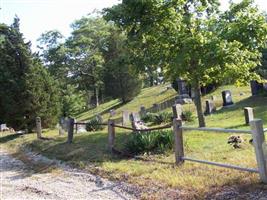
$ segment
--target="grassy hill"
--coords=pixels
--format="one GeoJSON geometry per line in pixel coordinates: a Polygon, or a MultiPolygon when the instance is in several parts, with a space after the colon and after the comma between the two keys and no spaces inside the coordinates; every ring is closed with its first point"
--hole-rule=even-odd
{"type": "Polygon", "coordinates": [[[143,89],[140,94],[131,101],[126,104],[122,104],[118,99],[107,102],[100,105],[99,107],[91,109],[85,112],[79,114],[75,117],[80,121],[87,120],[98,114],[102,115],[105,121],[106,120],[107,120],[110,114],[109,115],[109,110],[114,109],[116,110],[116,114],[114,118],[118,117],[122,117],[121,116],[123,110],[134,111],[139,111],[141,105],[145,106],[147,108],[151,107],[154,103],[159,103],[167,100],[174,97],[178,93],[173,89],[167,89],[168,84],[164,84],[143,89]]]}
{"type": "MultiPolygon", "coordinates": [[[[51,158],[55,158],[110,179],[122,180],[146,188],[152,188],[154,192],[149,194],[145,192],[142,194],[145,199],[165,199],[167,195],[169,199],[175,198],[186,199],[202,199],[216,194],[230,188],[234,188],[241,192],[240,194],[246,194],[256,190],[262,191],[262,186],[260,182],[258,174],[222,168],[195,163],[186,162],[181,166],[174,166],[174,154],[171,150],[160,154],[139,155],[141,159],[127,158],[110,154],[107,149],[107,129],[99,132],[78,134],[75,135],[73,144],[69,145],[65,143],[66,139],[66,135],[62,136],[58,136],[58,130],[51,130],[44,133],[44,136],[55,138],[52,140],[36,140],[36,134],[10,139],[6,136],[0,138],[0,143],[18,152],[21,152],[19,143],[33,150],[51,158]]],[[[185,131],[184,135],[185,153],[186,156],[198,159],[202,159],[253,168],[257,168],[253,147],[248,141],[252,137],[249,135],[241,135],[245,140],[240,149],[235,149],[226,142],[230,134],[224,133],[203,132],[195,131],[185,131]]],[[[218,127],[244,129],[249,130],[249,126],[244,125],[243,107],[249,106],[254,108],[256,118],[262,118],[265,128],[267,127],[267,98],[262,96],[251,97],[250,88],[248,87],[223,86],[207,96],[203,97],[203,101],[212,95],[216,96],[217,112],[206,117],[207,127],[218,127]],[[227,108],[220,107],[222,102],[221,97],[221,91],[229,88],[232,92],[235,105],[231,107],[227,108]]],[[[106,119],[110,115],[106,112],[115,105],[118,117],[123,109],[137,111],[140,105],[150,106],[154,103],[173,97],[176,91],[168,90],[165,92],[166,85],[144,89],[140,95],[132,101],[124,105],[120,105],[118,100],[107,102],[96,109],[90,110],[79,115],[79,120],[85,120],[97,113],[102,113],[106,119]]],[[[116,148],[123,148],[131,132],[116,128],[116,148]]],[[[182,106],[186,110],[195,111],[194,105],[191,104],[182,106]]],[[[191,126],[197,126],[197,119],[187,124],[191,126]]],[[[171,112],[170,108],[165,111],[171,112]]]]}

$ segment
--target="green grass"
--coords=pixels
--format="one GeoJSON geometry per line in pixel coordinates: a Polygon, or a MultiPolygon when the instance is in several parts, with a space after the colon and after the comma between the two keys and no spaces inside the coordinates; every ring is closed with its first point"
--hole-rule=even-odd
{"type": "Polygon", "coordinates": [[[151,107],[154,103],[159,103],[167,100],[175,96],[176,94],[175,90],[172,89],[166,90],[166,88],[168,84],[164,84],[164,85],[155,86],[143,89],[140,94],[131,101],[126,104],[122,104],[117,98],[117,100],[113,100],[102,104],[98,107],[79,114],[75,117],[79,120],[87,120],[94,116],[98,114],[101,114],[106,121],[109,117],[109,111],[110,109],[114,109],[116,110],[116,114],[113,118],[117,118],[122,116],[122,111],[125,110],[136,112],[140,110],[140,106],[143,105],[147,108],[151,107]]]}
{"type": "MultiPolygon", "coordinates": [[[[40,152],[47,157],[59,159],[92,172],[111,179],[117,179],[147,187],[152,187],[155,185],[159,185],[164,188],[175,188],[182,192],[184,199],[202,199],[212,191],[219,191],[225,186],[232,186],[249,189],[256,187],[261,187],[258,174],[256,174],[195,163],[186,162],[180,166],[174,166],[174,153],[171,151],[159,155],[141,155],[142,158],[150,161],[125,158],[110,154],[107,149],[107,129],[100,132],[79,134],[74,135],[74,144],[66,144],[66,136],[59,136],[57,131],[51,130],[44,133],[44,136],[55,138],[52,140],[36,140],[36,135],[32,134],[16,137],[7,135],[3,135],[0,139],[0,143],[7,147],[20,151],[20,145],[23,144],[35,151],[40,152]]],[[[227,144],[227,138],[231,134],[221,133],[190,131],[184,131],[184,137],[185,155],[193,158],[232,164],[247,167],[256,168],[256,163],[253,148],[248,141],[251,137],[250,135],[241,135],[245,140],[240,149],[233,149],[233,147],[227,144]]],[[[233,86],[225,86],[211,94],[217,96],[217,104],[220,105],[221,101],[220,95],[222,90],[230,88],[233,94],[234,106],[227,108],[218,108],[218,112],[206,117],[207,127],[221,127],[226,128],[249,129],[249,126],[244,125],[243,107],[250,106],[254,108],[255,116],[262,119],[265,127],[267,127],[267,97],[250,97],[249,87],[236,88],[233,86]],[[240,92],[246,93],[240,96],[240,92]]],[[[116,148],[122,149],[130,133],[120,129],[116,129],[116,148]]],[[[123,106],[134,109],[134,105],[141,105],[134,101],[123,106]]],[[[185,105],[184,109],[195,111],[193,105],[185,105]]],[[[197,120],[186,125],[197,126],[197,120]]],[[[151,198],[158,195],[156,191],[151,198]]],[[[144,90],[142,95],[148,95],[144,90]]]]}

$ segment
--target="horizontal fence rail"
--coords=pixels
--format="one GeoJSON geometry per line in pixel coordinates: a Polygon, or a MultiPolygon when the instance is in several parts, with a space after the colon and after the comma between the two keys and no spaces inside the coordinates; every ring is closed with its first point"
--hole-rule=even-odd
{"type": "Polygon", "coordinates": [[[184,160],[188,161],[201,163],[206,164],[222,167],[227,168],[235,169],[237,170],[250,172],[255,173],[259,173],[259,170],[257,169],[251,168],[247,168],[234,165],[227,164],[215,162],[208,161],[195,159],[186,157],[182,157],[182,160],[184,160]]]}
{"type": "MultiPolygon", "coordinates": [[[[87,125],[89,123],[87,122],[75,122],[74,125],[87,125]]],[[[94,124],[97,125],[103,125],[104,126],[109,124],[105,123],[100,123],[98,124],[94,124]]]]}
{"type": "Polygon", "coordinates": [[[118,125],[114,124],[111,126],[115,127],[129,130],[141,132],[145,132],[149,131],[158,130],[167,129],[172,127],[172,125],[168,125],[159,127],[151,128],[140,129],[136,129],[129,127],[118,125]]]}
{"type": "Polygon", "coordinates": [[[249,130],[241,130],[231,129],[215,128],[205,128],[207,127],[200,128],[192,127],[182,126],[181,128],[184,130],[191,130],[206,131],[220,132],[229,133],[242,133],[251,134],[251,131],[249,130]]]}

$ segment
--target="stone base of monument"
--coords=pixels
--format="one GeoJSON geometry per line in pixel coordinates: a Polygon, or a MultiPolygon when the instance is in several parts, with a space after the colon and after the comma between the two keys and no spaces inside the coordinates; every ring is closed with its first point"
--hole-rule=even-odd
{"type": "Polygon", "coordinates": [[[190,97],[189,95],[185,94],[184,95],[180,95],[176,97],[175,103],[178,104],[189,104],[193,103],[193,101],[190,97]]]}

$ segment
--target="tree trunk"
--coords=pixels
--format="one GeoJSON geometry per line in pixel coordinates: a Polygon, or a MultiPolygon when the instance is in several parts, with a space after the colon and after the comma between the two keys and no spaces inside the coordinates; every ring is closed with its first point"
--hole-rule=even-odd
{"type": "Polygon", "coordinates": [[[201,96],[200,88],[199,83],[197,83],[192,87],[194,88],[195,98],[194,102],[197,110],[198,121],[199,123],[199,127],[205,127],[205,125],[206,127],[205,120],[202,107],[201,96]]]}
{"type": "Polygon", "coordinates": [[[95,106],[98,107],[99,105],[99,100],[98,87],[95,87],[94,90],[95,102],[95,106]]]}

